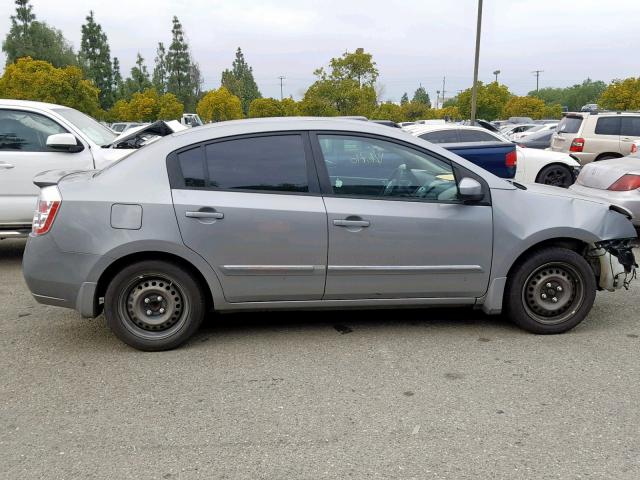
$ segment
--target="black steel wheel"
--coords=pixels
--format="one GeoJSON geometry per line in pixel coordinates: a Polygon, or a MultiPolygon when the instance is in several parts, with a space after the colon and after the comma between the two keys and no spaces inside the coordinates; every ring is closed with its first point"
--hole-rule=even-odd
{"type": "Polygon", "coordinates": [[[537,179],[537,183],[565,188],[567,188],[574,183],[574,179],[573,174],[568,166],[556,164],[558,165],[550,165],[542,169],[539,174],[537,179]]]}
{"type": "Polygon", "coordinates": [[[117,274],[108,286],[105,296],[105,316],[110,327],[119,338],[129,345],[142,350],[165,350],[174,348],[184,342],[196,331],[203,319],[205,310],[204,296],[200,286],[185,269],[172,263],[160,261],[143,261],[127,267],[117,274]]]}
{"type": "Polygon", "coordinates": [[[542,334],[563,333],[578,325],[588,314],[595,300],[596,286],[595,274],[586,260],[575,251],[559,247],[550,247],[531,253],[517,263],[509,274],[504,299],[504,310],[508,317],[522,328],[531,332],[542,334]]]}

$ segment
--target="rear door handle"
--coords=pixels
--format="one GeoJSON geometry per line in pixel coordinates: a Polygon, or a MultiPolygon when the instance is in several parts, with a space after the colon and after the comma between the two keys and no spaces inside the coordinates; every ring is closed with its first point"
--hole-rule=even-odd
{"type": "Polygon", "coordinates": [[[185,216],[189,218],[215,219],[223,219],[225,215],[221,212],[203,211],[186,211],[185,216]]]}
{"type": "Polygon", "coordinates": [[[337,219],[332,221],[335,226],[346,227],[358,227],[362,228],[370,226],[370,222],[366,220],[353,220],[341,219],[337,219]]]}
{"type": "Polygon", "coordinates": [[[14,167],[14,165],[9,163],[4,162],[0,162],[0,169],[13,169],[14,167]]]}

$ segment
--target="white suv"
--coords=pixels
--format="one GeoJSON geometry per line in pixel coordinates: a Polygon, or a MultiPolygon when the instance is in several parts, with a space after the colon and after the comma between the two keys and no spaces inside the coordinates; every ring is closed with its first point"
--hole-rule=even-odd
{"type": "Polygon", "coordinates": [[[640,112],[579,112],[566,114],[559,123],[556,132],[552,137],[550,149],[557,152],[569,152],[579,160],[582,165],[594,161],[622,157],[630,154],[633,142],[640,139],[640,112]]]}

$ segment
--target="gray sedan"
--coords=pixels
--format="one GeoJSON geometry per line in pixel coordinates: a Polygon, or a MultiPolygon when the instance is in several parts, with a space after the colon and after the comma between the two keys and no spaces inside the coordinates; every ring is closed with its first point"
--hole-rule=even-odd
{"type": "Polygon", "coordinates": [[[23,261],[25,279],[35,298],[42,303],[75,309],[86,317],[95,317],[104,309],[107,324],[122,341],[142,350],[172,349],[187,340],[197,329],[208,311],[468,305],[494,315],[504,311],[518,326],[535,333],[559,333],[571,329],[589,314],[598,288],[619,289],[632,276],[635,263],[631,247],[637,235],[626,210],[543,185],[523,186],[503,180],[443,149],[399,130],[359,120],[293,118],[237,121],[211,125],[167,136],[101,171],[43,173],[35,179],[41,194],[23,261]]]}

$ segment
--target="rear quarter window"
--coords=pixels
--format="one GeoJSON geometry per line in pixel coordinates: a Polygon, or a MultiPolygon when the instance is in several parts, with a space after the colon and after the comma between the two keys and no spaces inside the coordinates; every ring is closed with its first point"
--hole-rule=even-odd
{"type": "Polygon", "coordinates": [[[633,137],[640,137],[640,117],[634,117],[628,116],[630,117],[622,117],[621,124],[621,135],[633,137]]]}

